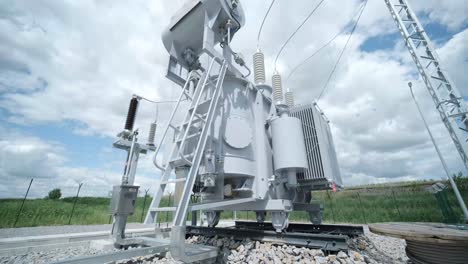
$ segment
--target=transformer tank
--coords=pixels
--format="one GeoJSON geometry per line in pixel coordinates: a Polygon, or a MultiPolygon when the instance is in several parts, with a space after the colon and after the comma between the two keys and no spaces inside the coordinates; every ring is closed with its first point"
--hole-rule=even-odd
{"type": "Polygon", "coordinates": [[[311,165],[304,134],[309,132],[304,126],[304,120],[291,115],[291,106],[286,105],[283,100],[281,76],[276,72],[272,77],[272,86],[266,83],[264,57],[261,52],[254,53],[254,83],[249,80],[250,70],[241,54],[233,51],[230,45],[232,39],[244,23],[244,15],[241,4],[234,0],[194,0],[186,3],[176,14],[163,34],[162,40],[169,55],[169,63],[166,77],[181,87],[179,97],[168,117],[158,144],[154,143],[156,124],[152,122],[147,146],[137,142],[138,129],[132,129],[140,96],[132,99],[124,131],[119,134],[120,139],[113,145],[128,151],[127,166],[120,186],[116,186],[113,196],[112,212],[114,216],[113,234],[116,247],[131,245],[135,240],[125,238],[124,234],[127,216],[132,214],[135,197],[128,195],[126,190],[135,190],[134,179],[139,154],[154,150],[153,163],[160,172],[160,179],[156,186],[154,195],[145,219],[145,224],[156,224],[160,212],[173,211],[173,220],[171,230],[171,252],[173,257],[184,261],[193,259],[186,254],[185,243],[185,229],[188,212],[194,212],[191,224],[196,224],[196,212],[202,212],[202,218],[211,228],[217,225],[222,211],[255,211],[258,222],[263,222],[269,213],[275,231],[282,232],[287,226],[290,211],[306,211],[315,225],[321,222],[321,204],[311,202],[311,186],[298,181],[298,177],[308,171],[311,165]],[[160,207],[167,185],[175,185],[175,207],[160,207]],[[169,155],[160,156],[163,148],[169,150],[169,155]],[[176,120],[175,116],[183,116],[181,121],[176,120]],[[187,104],[188,108],[184,109],[182,104],[187,104]]]}

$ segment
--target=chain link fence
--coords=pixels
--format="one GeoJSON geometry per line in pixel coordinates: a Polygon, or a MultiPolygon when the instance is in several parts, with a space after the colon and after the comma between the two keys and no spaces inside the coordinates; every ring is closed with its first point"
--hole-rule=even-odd
{"type": "MultiPolygon", "coordinates": [[[[462,214],[452,190],[448,188],[445,194],[444,202],[448,207],[441,208],[440,198],[426,189],[433,183],[419,182],[400,186],[377,186],[365,188],[351,188],[336,192],[326,191],[313,192],[313,199],[323,202],[325,210],[323,218],[325,223],[350,223],[363,224],[379,222],[448,222],[444,212],[450,209],[457,218],[449,221],[461,222],[462,214]]],[[[111,223],[112,218],[109,214],[110,197],[79,197],[79,187],[82,192],[87,188],[94,188],[91,186],[84,185],[76,187],[76,195],[57,199],[38,198],[34,199],[0,199],[0,228],[54,225],[78,225],[107,224],[111,223]]],[[[149,189],[142,186],[136,204],[135,213],[129,217],[129,222],[143,222],[152,198],[149,189]]],[[[255,212],[233,212],[227,211],[221,213],[221,219],[256,220],[255,212]]],[[[309,215],[304,212],[291,212],[290,221],[309,222],[309,215]]],[[[172,212],[161,212],[158,217],[158,223],[165,225],[172,220],[172,212]]],[[[174,206],[173,193],[168,193],[161,201],[161,207],[169,207],[174,206]]],[[[460,190],[467,203],[468,187],[462,184],[460,190]]],[[[34,183],[32,182],[29,193],[34,190],[34,183]]],[[[191,219],[190,213],[187,220],[191,219]]]]}

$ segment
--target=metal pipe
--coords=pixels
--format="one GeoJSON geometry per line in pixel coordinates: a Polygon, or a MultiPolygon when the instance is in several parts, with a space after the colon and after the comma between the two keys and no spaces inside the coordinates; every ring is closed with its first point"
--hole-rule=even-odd
{"type": "Polygon", "coordinates": [[[412,84],[410,81],[408,84],[413,99],[422,119],[430,137],[445,171],[454,192],[464,215],[464,219],[465,223],[468,223],[468,211],[465,203],[460,193],[456,184],[451,176],[448,168],[444,158],[443,157],[435,141],[431,132],[425,119],[418,103],[414,95],[412,88],[412,84]]]}
{"type": "Polygon", "coordinates": [[[131,145],[127,158],[127,165],[126,163],[124,174],[122,178],[122,184],[128,184],[129,175],[131,170],[131,168],[133,165],[133,157],[135,154],[134,152],[136,140],[137,140],[138,129],[133,133],[132,137],[132,141],[131,145]]]}

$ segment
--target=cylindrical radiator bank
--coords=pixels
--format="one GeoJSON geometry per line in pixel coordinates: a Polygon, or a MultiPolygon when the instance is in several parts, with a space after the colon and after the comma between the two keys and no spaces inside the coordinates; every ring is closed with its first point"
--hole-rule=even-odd
{"type": "Polygon", "coordinates": [[[134,96],[131,100],[130,102],[126,120],[124,129],[130,131],[132,131],[134,126],[135,121],[139,102],[138,98],[134,96]]]}

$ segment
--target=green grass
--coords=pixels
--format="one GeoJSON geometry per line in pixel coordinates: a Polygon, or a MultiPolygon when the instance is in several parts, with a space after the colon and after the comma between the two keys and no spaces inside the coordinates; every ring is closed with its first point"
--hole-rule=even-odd
{"type": "MultiPolygon", "coordinates": [[[[325,208],[324,221],[330,223],[365,223],[399,221],[443,222],[443,216],[434,196],[423,189],[432,183],[428,182],[415,182],[408,184],[399,184],[357,187],[335,193],[329,192],[313,192],[314,199],[324,202],[325,208]],[[392,190],[395,195],[394,200],[392,190]]],[[[74,198],[67,197],[59,200],[39,199],[30,199],[26,201],[16,227],[56,225],[67,225],[73,204],[74,198]]],[[[71,223],[76,225],[99,224],[109,223],[108,207],[110,202],[109,198],[89,197],[83,197],[78,200],[71,223]]],[[[0,228],[13,227],[16,216],[21,203],[21,199],[1,199],[0,204],[0,228]]],[[[129,217],[129,222],[140,222],[143,206],[143,198],[139,196],[134,215],[129,217]]],[[[461,217],[462,213],[452,191],[448,190],[449,201],[456,214],[461,217]]],[[[290,216],[290,221],[308,221],[307,213],[300,212],[293,212],[290,216]]],[[[238,219],[255,219],[255,212],[237,212],[238,219]]],[[[172,220],[172,214],[160,213],[158,221],[172,220]]],[[[222,219],[233,219],[233,212],[222,212],[222,219]]],[[[460,190],[468,205],[468,189],[460,190]]],[[[161,206],[168,206],[168,198],[164,197],[161,206]]],[[[146,211],[151,201],[151,197],[146,200],[146,211]]]]}

